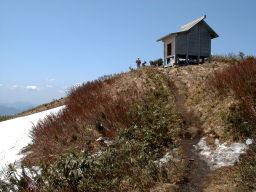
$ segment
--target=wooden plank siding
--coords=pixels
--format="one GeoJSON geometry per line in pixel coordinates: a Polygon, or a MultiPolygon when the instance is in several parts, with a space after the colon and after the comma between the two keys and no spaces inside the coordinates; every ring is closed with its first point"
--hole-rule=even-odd
{"type": "Polygon", "coordinates": [[[188,41],[189,50],[188,54],[191,56],[197,56],[199,51],[199,25],[197,25],[193,27],[189,33],[188,41]]]}
{"type": "Polygon", "coordinates": [[[199,24],[200,28],[200,55],[206,57],[210,56],[211,52],[211,37],[204,22],[204,21],[199,24]]]}
{"type": "Polygon", "coordinates": [[[186,55],[188,49],[188,55],[193,56],[198,56],[198,54],[203,57],[207,57],[210,55],[211,45],[210,46],[211,39],[210,35],[206,27],[203,22],[193,27],[189,32],[180,34],[176,37],[176,48],[175,50],[176,54],[181,55],[186,55]]]}
{"type": "Polygon", "coordinates": [[[179,34],[176,38],[176,48],[175,50],[176,54],[186,54],[187,50],[187,34],[185,33],[181,34],[179,34]]]}

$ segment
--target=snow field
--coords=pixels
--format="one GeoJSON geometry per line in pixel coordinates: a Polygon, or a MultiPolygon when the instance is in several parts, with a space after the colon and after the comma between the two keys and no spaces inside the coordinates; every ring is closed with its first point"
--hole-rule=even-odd
{"type": "Polygon", "coordinates": [[[7,166],[12,163],[18,163],[19,161],[23,156],[20,152],[21,150],[31,142],[31,139],[29,135],[33,127],[33,125],[36,125],[40,120],[44,119],[47,115],[54,114],[55,114],[62,110],[65,106],[61,106],[56,108],[55,108],[41,112],[30,115],[9,120],[1,122],[0,123],[0,170],[4,169],[7,166]]]}

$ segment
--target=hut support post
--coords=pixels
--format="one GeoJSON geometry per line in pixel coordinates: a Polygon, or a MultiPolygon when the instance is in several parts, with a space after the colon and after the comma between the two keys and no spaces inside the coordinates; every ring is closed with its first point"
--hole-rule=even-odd
{"type": "Polygon", "coordinates": [[[198,25],[198,50],[197,63],[200,64],[200,59],[201,45],[201,33],[200,35],[201,31],[200,33],[201,29],[200,31],[200,25],[198,25]]]}
{"type": "Polygon", "coordinates": [[[186,64],[190,63],[189,62],[189,32],[186,37],[186,64]]]}

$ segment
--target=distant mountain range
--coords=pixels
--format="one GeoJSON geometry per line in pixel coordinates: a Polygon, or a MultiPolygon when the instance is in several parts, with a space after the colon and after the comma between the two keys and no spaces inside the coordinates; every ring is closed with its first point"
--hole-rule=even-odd
{"type": "Polygon", "coordinates": [[[32,108],[36,106],[36,105],[33,104],[28,102],[16,102],[12,103],[0,103],[0,116],[16,115],[17,114],[32,108]]]}

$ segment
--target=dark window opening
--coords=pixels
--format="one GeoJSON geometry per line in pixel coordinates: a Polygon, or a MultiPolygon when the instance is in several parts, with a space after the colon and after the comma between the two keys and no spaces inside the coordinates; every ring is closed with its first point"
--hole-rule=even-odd
{"type": "Polygon", "coordinates": [[[172,44],[170,43],[168,44],[167,45],[167,56],[172,55],[172,44]]]}

